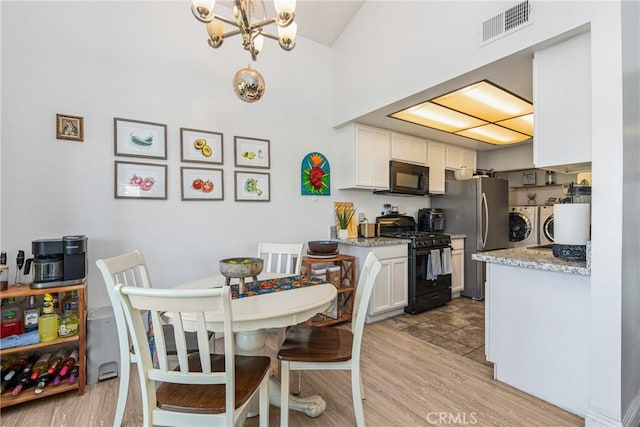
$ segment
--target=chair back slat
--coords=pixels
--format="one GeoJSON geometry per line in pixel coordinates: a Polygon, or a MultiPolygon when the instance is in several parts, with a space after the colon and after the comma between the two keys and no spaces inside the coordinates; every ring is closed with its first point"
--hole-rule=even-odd
{"type": "Polygon", "coordinates": [[[274,272],[292,274],[300,274],[301,263],[302,261],[303,243],[275,243],[259,242],[257,256],[265,260],[263,271],[269,273],[274,272]]]}
{"type": "Polygon", "coordinates": [[[361,343],[366,315],[367,307],[369,304],[375,282],[381,268],[381,263],[372,251],[366,258],[363,266],[360,272],[358,283],[356,288],[351,327],[353,335],[352,358],[356,361],[360,360],[361,343]]]}

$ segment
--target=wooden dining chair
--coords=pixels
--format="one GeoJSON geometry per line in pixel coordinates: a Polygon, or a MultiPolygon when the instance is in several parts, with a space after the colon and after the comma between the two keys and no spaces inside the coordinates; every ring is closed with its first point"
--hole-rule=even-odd
{"type": "MultiPolygon", "coordinates": [[[[144,288],[151,288],[151,282],[143,255],[140,251],[136,250],[131,252],[110,258],[97,260],[96,264],[102,275],[113,309],[116,325],[120,350],[119,376],[120,378],[118,396],[113,426],[117,427],[121,426],[125,410],[129,387],[131,363],[137,363],[137,358],[130,343],[124,316],[115,288],[117,283],[144,288]]],[[[170,353],[175,354],[176,350],[175,343],[172,337],[173,329],[170,325],[163,325],[167,344],[170,353]]],[[[194,334],[190,334],[188,344],[188,352],[198,351],[197,343],[194,334]]]]}
{"type": "Polygon", "coordinates": [[[259,242],[257,257],[264,259],[264,265],[263,272],[271,273],[274,272],[281,273],[300,274],[303,249],[304,243],[275,243],[259,242]]]}
{"type": "Polygon", "coordinates": [[[268,427],[270,358],[266,356],[235,356],[230,286],[204,289],[161,289],[141,288],[117,284],[116,288],[136,354],[139,356],[138,365],[142,397],[143,425],[182,426],[207,425],[234,426],[243,425],[250,402],[259,397],[259,426],[268,427]],[[151,312],[152,322],[157,325],[164,321],[170,322],[173,327],[179,366],[173,369],[169,367],[165,332],[161,327],[156,333],[155,342],[158,359],[158,367],[154,367],[151,358],[151,351],[141,313],[151,312]],[[205,316],[222,320],[224,333],[224,354],[209,354],[209,339],[205,316]],[[196,332],[199,351],[191,354],[187,353],[187,331],[196,332]]]}
{"type": "Polygon", "coordinates": [[[362,400],[364,398],[360,372],[360,365],[361,345],[366,312],[376,278],[381,268],[381,263],[371,251],[366,259],[362,268],[356,289],[351,324],[351,330],[333,327],[313,327],[302,325],[293,326],[287,332],[286,338],[279,351],[277,357],[280,362],[281,384],[281,427],[288,427],[288,411],[290,371],[315,370],[351,370],[352,397],[357,425],[361,427],[365,427],[365,421],[362,400]]]}

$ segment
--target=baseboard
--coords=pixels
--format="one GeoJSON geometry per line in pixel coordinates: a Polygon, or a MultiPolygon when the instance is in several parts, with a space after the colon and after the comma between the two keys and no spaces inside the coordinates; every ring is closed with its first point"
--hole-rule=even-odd
{"type": "Polygon", "coordinates": [[[623,417],[622,421],[615,420],[607,416],[591,410],[588,411],[585,420],[585,427],[635,427],[640,426],[640,393],[638,393],[633,400],[626,413],[623,417]]]}

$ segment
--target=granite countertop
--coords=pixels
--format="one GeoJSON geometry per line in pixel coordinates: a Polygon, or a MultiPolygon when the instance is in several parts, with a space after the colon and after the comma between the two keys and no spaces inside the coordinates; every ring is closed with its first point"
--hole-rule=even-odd
{"type": "Polygon", "coordinates": [[[375,237],[373,238],[351,238],[342,240],[338,240],[340,244],[363,247],[379,247],[384,246],[405,245],[412,242],[408,239],[395,238],[383,237],[375,237]]]}
{"type": "MultiPolygon", "coordinates": [[[[550,249],[531,249],[524,247],[517,247],[506,249],[476,253],[471,256],[473,260],[518,267],[575,274],[589,276],[590,274],[590,264],[586,261],[570,261],[555,257],[550,249]]],[[[588,251],[588,258],[591,256],[588,251]]]]}

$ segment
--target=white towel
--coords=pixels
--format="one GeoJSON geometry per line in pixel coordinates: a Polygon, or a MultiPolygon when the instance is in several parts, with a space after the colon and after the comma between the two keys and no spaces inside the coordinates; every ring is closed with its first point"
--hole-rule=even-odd
{"type": "Polygon", "coordinates": [[[442,267],[440,253],[439,249],[435,249],[430,251],[428,260],[427,264],[427,268],[426,279],[429,280],[435,280],[438,275],[442,274],[442,267]]]}
{"type": "Polygon", "coordinates": [[[441,254],[442,262],[442,274],[446,275],[447,274],[452,274],[453,270],[452,271],[452,267],[451,248],[444,248],[442,251],[442,256],[441,254]]]}

